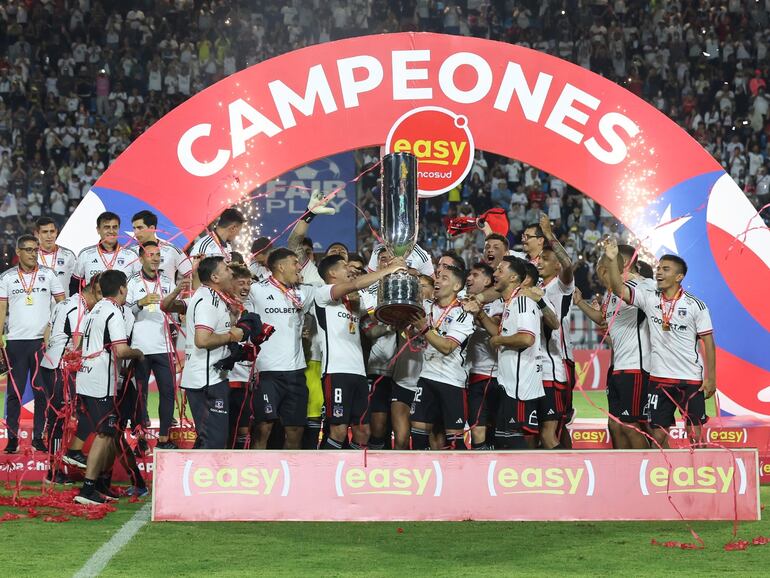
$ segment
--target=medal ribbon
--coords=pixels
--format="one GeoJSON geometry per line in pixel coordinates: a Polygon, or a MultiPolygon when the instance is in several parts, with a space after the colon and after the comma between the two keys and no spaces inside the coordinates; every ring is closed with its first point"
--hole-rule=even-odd
{"type": "Polygon", "coordinates": [[[33,289],[37,279],[38,267],[36,266],[34,270],[31,272],[32,280],[29,286],[27,286],[24,276],[24,274],[20,268],[18,268],[17,272],[24,292],[26,293],[27,297],[29,297],[33,289]]]}
{"type": "Polygon", "coordinates": [[[438,331],[442,323],[445,318],[454,307],[459,303],[457,298],[455,297],[451,303],[444,309],[435,324],[433,322],[433,311],[434,303],[431,303],[431,310],[430,315],[431,329],[438,331]]]}
{"type": "Polygon", "coordinates": [[[283,295],[289,299],[294,305],[297,309],[302,310],[302,303],[300,299],[296,296],[292,290],[284,285],[276,279],[272,275],[267,279],[272,285],[281,291],[283,295]]]}
{"type": "Polygon", "coordinates": [[[119,243],[115,247],[112,259],[108,263],[104,256],[105,252],[102,250],[101,243],[97,243],[97,249],[98,253],[101,260],[107,270],[112,270],[115,264],[120,251],[121,247],[119,243]]]}
{"type": "Polygon", "coordinates": [[[58,253],[58,245],[53,253],[46,252],[41,248],[39,252],[40,259],[43,265],[52,269],[55,269],[56,260],[58,253]],[[53,255],[53,257],[50,266],[46,259],[46,255],[53,255]]]}
{"type": "Polygon", "coordinates": [[[505,319],[505,313],[509,308],[509,307],[512,302],[516,297],[521,290],[521,286],[518,286],[513,292],[510,298],[505,302],[504,307],[503,314],[501,317],[498,329],[498,335],[502,335],[503,328],[503,324],[505,319]]]}
{"type": "Polygon", "coordinates": [[[664,294],[662,291],[660,305],[663,324],[664,327],[669,326],[670,328],[670,322],[677,302],[683,294],[683,289],[680,287],[674,297],[670,300],[666,299],[664,294]],[[666,304],[670,304],[668,311],[665,306],[666,304]]]}

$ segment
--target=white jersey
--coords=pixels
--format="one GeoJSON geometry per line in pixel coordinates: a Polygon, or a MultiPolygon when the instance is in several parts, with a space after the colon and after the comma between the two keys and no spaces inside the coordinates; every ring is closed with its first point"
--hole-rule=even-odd
{"type": "Polygon", "coordinates": [[[573,351],[571,339],[571,331],[570,324],[572,297],[575,288],[574,279],[566,286],[557,275],[547,284],[543,284],[542,287],[548,300],[552,305],[561,325],[560,336],[562,351],[566,360],[573,360],[573,351]]]}
{"type": "Polygon", "coordinates": [[[350,301],[346,296],[339,300],[334,300],[331,293],[333,286],[328,284],[317,289],[315,293],[315,315],[318,322],[319,333],[322,338],[322,371],[323,375],[332,374],[349,374],[366,376],[360,333],[360,320],[362,312],[360,300],[350,301]]]}
{"type": "MultiPolygon", "coordinates": [[[[497,364],[497,351],[489,345],[490,335],[481,324],[476,324],[473,333],[470,337],[468,342],[466,362],[466,366],[470,374],[491,377],[496,377],[498,369],[497,364]]],[[[483,309],[487,316],[491,318],[502,315],[504,307],[504,303],[502,299],[498,299],[484,305],[483,309]]]]}
{"type": "Polygon", "coordinates": [[[418,381],[421,374],[424,363],[424,359],[423,355],[426,345],[424,336],[413,337],[408,345],[405,333],[397,334],[397,341],[396,345],[398,354],[395,359],[392,378],[397,385],[411,391],[416,392],[418,389],[418,381]]]}
{"type": "Polygon", "coordinates": [[[142,270],[128,279],[127,288],[126,306],[130,308],[135,318],[135,333],[132,344],[136,348],[142,351],[145,355],[170,353],[175,351],[170,335],[170,324],[166,313],[161,310],[161,303],[153,304],[142,307],[137,303],[149,294],[159,294],[162,300],[173,292],[174,286],[171,280],[163,274],[159,274],[155,279],[147,278],[142,270]]]}
{"type": "Polygon", "coordinates": [[[527,333],[534,336],[534,344],[523,350],[517,350],[505,347],[498,348],[498,382],[505,390],[507,395],[513,399],[522,400],[536,399],[544,395],[542,379],[542,368],[538,360],[540,345],[540,332],[542,316],[535,302],[527,297],[520,296],[512,299],[504,308],[500,335],[507,337],[520,333],[527,333]]]}
{"type": "Polygon", "coordinates": [[[7,340],[27,340],[42,339],[50,318],[52,297],[64,297],[64,291],[55,272],[47,267],[38,267],[32,272],[21,272],[20,267],[16,266],[5,271],[0,277],[0,300],[7,303],[8,335],[7,340]]]}
{"type": "Polygon", "coordinates": [[[252,275],[256,281],[262,281],[266,279],[270,275],[270,271],[263,265],[256,261],[252,261],[249,266],[249,270],[252,275]]]}
{"type": "Polygon", "coordinates": [[[97,273],[107,270],[119,270],[124,272],[127,278],[137,272],[141,267],[136,253],[125,247],[118,245],[114,251],[110,252],[104,251],[99,244],[84,248],[79,254],[73,276],[86,283],[97,273]]]}
{"type": "MultiPolygon", "coordinates": [[[[372,342],[366,366],[368,375],[376,375],[393,376],[394,359],[397,351],[397,335],[395,329],[389,328],[386,333],[372,342]]],[[[376,308],[378,297],[377,293],[379,285],[375,284],[363,293],[362,291],[362,309],[366,309],[367,314],[372,314],[376,308]]],[[[382,325],[380,322],[372,321],[376,325],[382,325]]]]}
{"type": "Polygon", "coordinates": [[[468,339],[474,330],[474,324],[472,316],[465,312],[460,304],[454,304],[448,309],[443,308],[433,301],[425,301],[423,306],[427,316],[429,325],[435,329],[441,337],[447,338],[459,344],[450,354],[444,355],[428,343],[423,355],[424,360],[420,377],[461,388],[465,387],[468,375],[465,366],[465,351],[468,339]]]}
{"type": "Polygon", "coordinates": [[[201,389],[227,380],[227,371],[214,369],[215,364],[229,355],[229,348],[225,345],[212,349],[203,349],[195,346],[194,338],[196,329],[204,329],[216,334],[225,334],[229,332],[231,327],[230,310],[218,292],[202,284],[195,292],[190,300],[186,313],[186,322],[185,363],[182,374],[180,386],[186,389],[201,389]]]}
{"type": "Polygon", "coordinates": [[[88,311],[86,302],[80,294],[76,294],[60,302],[55,306],[49,322],[49,338],[41,366],[48,369],[58,369],[62,358],[66,349],[74,345],[75,337],[82,333],[88,311]]]}
{"type": "MultiPolygon", "coordinates": [[[[156,239],[160,252],[160,272],[175,284],[177,279],[177,273],[181,277],[192,275],[192,264],[190,258],[174,245],[166,241],[160,239],[156,239]]],[[[134,245],[130,247],[138,259],[139,253],[139,245],[134,245]]]]}
{"type": "MultiPolygon", "coordinates": [[[[418,245],[415,245],[412,251],[406,257],[406,263],[409,268],[417,270],[421,274],[433,276],[434,272],[434,268],[430,254],[418,245]]],[[[368,266],[368,270],[371,272],[378,270],[378,255],[384,248],[381,244],[377,244],[372,251],[368,266]]]]}
{"type": "Polygon", "coordinates": [[[231,254],[232,250],[229,242],[222,242],[214,231],[212,231],[196,240],[189,252],[189,258],[216,256],[224,257],[225,261],[229,263],[231,259],[231,254]]]}
{"type": "MultiPolygon", "coordinates": [[[[240,382],[247,383],[251,381],[256,377],[256,373],[253,369],[254,362],[236,362],[233,368],[230,372],[228,378],[230,382],[240,382]]],[[[245,311],[252,312],[253,304],[247,300],[244,304],[245,311]]]]}
{"type": "MultiPolygon", "coordinates": [[[[565,357],[561,335],[561,329],[553,330],[547,327],[545,323],[541,323],[540,342],[540,347],[538,355],[538,362],[542,367],[542,377],[543,382],[557,382],[563,384],[567,383],[567,377],[565,361],[565,357]]],[[[556,307],[546,294],[543,299],[549,309],[559,318],[559,313],[556,307]]]]}
{"type": "Polygon", "coordinates": [[[641,309],[647,316],[650,333],[651,350],[650,363],[650,377],[700,382],[703,378],[703,365],[700,354],[698,341],[700,337],[712,333],[713,329],[708,308],[704,303],[684,290],[677,301],[664,301],[662,292],[647,284],[641,284],[629,280],[626,284],[630,290],[633,304],[641,309]],[[663,317],[661,306],[665,308],[666,315],[671,310],[670,331],[663,330],[663,317]]]}
{"type": "Polygon", "coordinates": [[[49,253],[40,248],[38,254],[38,262],[41,266],[50,268],[55,271],[66,296],[69,297],[70,280],[74,273],[76,267],[77,257],[71,250],[57,246],[53,252],[49,253]]]}
{"type": "Polygon", "coordinates": [[[320,286],[324,285],[324,281],[320,276],[316,264],[312,260],[308,260],[301,266],[301,273],[302,283],[305,284],[315,286],[320,286]]]}
{"type": "Polygon", "coordinates": [[[261,345],[261,350],[257,360],[257,371],[295,371],[306,367],[302,345],[301,336],[305,313],[311,311],[315,289],[308,285],[301,285],[295,288],[284,288],[271,276],[266,281],[252,284],[247,301],[249,310],[259,314],[262,321],[274,327],[275,331],[268,341],[261,345]]]}
{"type": "MultiPolygon", "coordinates": [[[[602,309],[608,327],[612,345],[612,365],[613,371],[623,371],[634,370],[649,371],[650,349],[650,335],[645,313],[639,308],[627,304],[612,293],[608,293],[603,300],[602,309]]],[[[655,285],[653,280],[636,279],[634,284],[647,286],[654,291],[655,285]]]]}
{"type": "Polygon", "coordinates": [[[103,398],[116,395],[120,377],[120,362],[113,349],[116,344],[127,344],[131,328],[129,315],[130,311],[109,298],[104,298],[97,303],[86,318],[82,338],[82,365],[76,376],[76,389],[78,394],[98,398],[103,398]]]}

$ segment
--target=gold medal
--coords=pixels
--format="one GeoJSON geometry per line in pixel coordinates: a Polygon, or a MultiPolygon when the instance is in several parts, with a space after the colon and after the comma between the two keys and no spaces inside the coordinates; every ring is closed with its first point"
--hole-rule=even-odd
{"type": "Polygon", "coordinates": [[[25,299],[25,305],[30,306],[34,304],[33,298],[32,295],[28,294],[27,295],[25,299]]]}
{"type": "Polygon", "coordinates": [[[351,320],[349,323],[349,333],[351,334],[355,334],[356,332],[356,324],[351,320]]]}
{"type": "Polygon", "coordinates": [[[671,330],[671,327],[669,323],[664,321],[662,324],[662,330],[668,332],[671,330]]]}
{"type": "Polygon", "coordinates": [[[153,303],[148,305],[147,310],[152,313],[157,312],[158,308],[157,304],[153,303]]]}

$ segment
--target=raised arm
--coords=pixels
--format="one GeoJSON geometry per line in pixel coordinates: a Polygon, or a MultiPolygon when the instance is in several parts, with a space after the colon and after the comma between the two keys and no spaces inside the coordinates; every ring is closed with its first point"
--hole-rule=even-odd
{"type": "Polygon", "coordinates": [[[564,248],[555,236],[552,230],[550,221],[548,217],[545,213],[541,213],[540,220],[540,225],[545,238],[549,243],[555,255],[561,266],[559,277],[563,284],[568,285],[572,282],[574,278],[572,265],[572,261],[564,248]]]}
{"type": "Polygon", "coordinates": [[[607,270],[612,292],[617,295],[627,303],[633,306],[631,291],[624,283],[618,265],[618,251],[617,242],[611,238],[606,241],[604,246],[605,250],[604,254],[607,260],[607,270]]]}

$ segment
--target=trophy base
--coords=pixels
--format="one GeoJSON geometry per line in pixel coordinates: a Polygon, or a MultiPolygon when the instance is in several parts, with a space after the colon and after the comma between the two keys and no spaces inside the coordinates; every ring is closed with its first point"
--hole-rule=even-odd
{"type": "Polygon", "coordinates": [[[381,322],[389,325],[398,326],[405,326],[417,315],[424,316],[419,283],[416,277],[405,272],[398,272],[386,276],[381,280],[378,297],[378,305],[375,311],[375,317],[381,322]]]}

